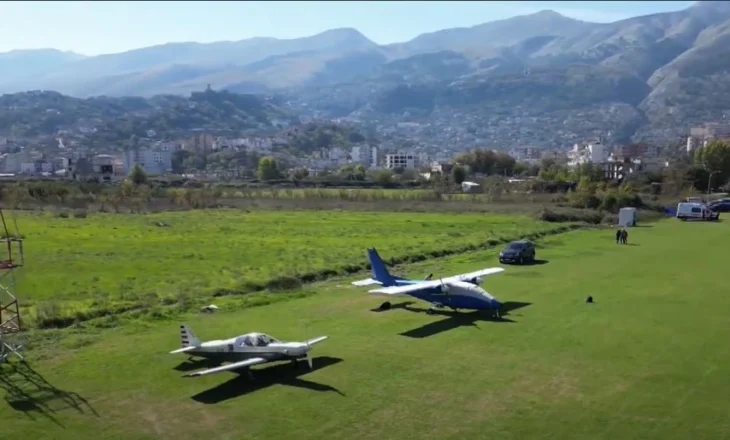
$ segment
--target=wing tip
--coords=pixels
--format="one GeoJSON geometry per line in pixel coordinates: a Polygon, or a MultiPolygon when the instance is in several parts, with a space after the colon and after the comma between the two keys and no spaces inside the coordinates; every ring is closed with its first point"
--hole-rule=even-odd
{"type": "Polygon", "coordinates": [[[308,340],[310,341],[307,341],[309,345],[312,345],[317,344],[326,340],[330,337],[328,336],[321,336],[308,340]]]}

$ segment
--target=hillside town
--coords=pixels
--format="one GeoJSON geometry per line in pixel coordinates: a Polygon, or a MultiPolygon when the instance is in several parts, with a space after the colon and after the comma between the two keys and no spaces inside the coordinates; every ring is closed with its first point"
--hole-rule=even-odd
{"type": "MultiPolygon", "coordinates": [[[[551,158],[573,167],[586,163],[600,164],[609,178],[621,179],[628,174],[639,171],[658,171],[670,164],[661,154],[659,146],[645,143],[634,143],[615,146],[606,145],[599,140],[585,141],[553,148],[541,148],[533,146],[487,147],[483,139],[475,137],[479,132],[402,122],[386,128],[379,126],[375,133],[380,140],[368,139],[352,143],[349,147],[332,146],[328,148],[318,148],[305,155],[290,153],[280,147],[289,145],[288,131],[292,129],[284,122],[279,122],[277,131],[261,131],[237,136],[214,135],[203,131],[178,140],[158,140],[154,131],[147,132],[148,136],[137,140],[137,145],[123,150],[95,151],[83,146],[83,139],[92,129],[81,125],[75,132],[66,130],[58,134],[53,152],[33,147],[33,140],[0,136],[0,170],[6,178],[15,175],[77,179],[94,175],[104,181],[122,179],[138,164],[150,176],[180,174],[208,178],[221,177],[204,169],[184,169],[174,166],[175,156],[184,153],[204,156],[224,152],[242,152],[265,156],[273,156],[294,168],[304,168],[311,175],[345,166],[358,164],[367,169],[392,169],[436,170],[459,154],[480,148],[506,153],[518,161],[526,164],[537,163],[544,158],[551,158]],[[427,140],[432,136],[436,136],[438,143],[427,140]]],[[[730,137],[730,124],[708,123],[702,126],[689,128],[686,143],[687,155],[710,140],[730,137]]],[[[326,123],[352,125],[353,120],[337,119],[326,123]]],[[[312,123],[311,117],[301,122],[312,123]]]]}

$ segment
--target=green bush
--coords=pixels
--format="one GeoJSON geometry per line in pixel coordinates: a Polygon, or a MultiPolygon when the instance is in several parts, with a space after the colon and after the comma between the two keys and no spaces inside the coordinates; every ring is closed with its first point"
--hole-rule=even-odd
{"type": "Polygon", "coordinates": [[[617,213],[622,207],[628,207],[641,208],[645,206],[640,196],[631,194],[616,193],[612,191],[600,196],[582,192],[572,193],[569,198],[571,207],[581,209],[591,209],[605,211],[612,213],[617,213]]]}
{"type": "Polygon", "coordinates": [[[593,210],[592,211],[586,210],[573,210],[557,211],[544,208],[538,213],[537,219],[541,221],[550,222],[582,222],[592,224],[599,224],[603,221],[603,217],[600,212],[593,210]]]}

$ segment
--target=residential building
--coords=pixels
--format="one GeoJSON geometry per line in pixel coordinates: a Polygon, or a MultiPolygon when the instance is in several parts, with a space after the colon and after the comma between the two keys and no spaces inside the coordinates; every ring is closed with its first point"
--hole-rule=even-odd
{"type": "Polygon", "coordinates": [[[125,151],[123,158],[124,162],[124,167],[127,174],[138,163],[148,175],[156,175],[168,173],[172,171],[172,151],[155,148],[139,148],[125,151]]]}
{"type": "Polygon", "coordinates": [[[172,153],[173,152],[180,150],[182,148],[180,144],[175,142],[159,141],[153,145],[153,149],[158,149],[162,151],[168,151],[172,153]]]}
{"type": "Polygon", "coordinates": [[[343,149],[338,147],[333,148],[329,149],[328,154],[328,158],[333,161],[339,161],[346,160],[348,156],[347,152],[343,149]]]}
{"type": "Polygon", "coordinates": [[[612,154],[603,165],[604,172],[607,179],[623,180],[627,175],[637,172],[657,172],[664,168],[668,167],[669,163],[656,158],[639,158],[627,156],[621,156],[612,154]]]}
{"type": "Polygon", "coordinates": [[[686,148],[687,153],[690,154],[696,149],[706,146],[709,141],[715,139],[719,139],[730,138],[730,124],[712,123],[707,123],[700,127],[692,127],[690,130],[690,135],[687,139],[686,148]]]}
{"type": "Polygon", "coordinates": [[[92,160],[92,172],[100,177],[102,181],[111,181],[114,174],[115,174],[114,165],[114,157],[110,155],[101,154],[93,157],[92,160]]]}
{"type": "Polygon", "coordinates": [[[23,174],[35,174],[36,172],[36,163],[34,162],[24,162],[20,164],[20,173],[23,174]]]}
{"type": "Polygon", "coordinates": [[[18,173],[22,171],[22,164],[31,162],[30,154],[26,151],[22,151],[17,153],[11,153],[4,155],[4,172],[12,174],[18,173]]]}
{"type": "Polygon", "coordinates": [[[274,142],[273,139],[264,137],[245,137],[247,138],[237,139],[233,145],[240,147],[244,147],[249,150],[258,152],[259,153],[266,153],[270,152],[274,142]]]}
{"type": "Polygon", "coordinates": [[[450,174],[453,170],[454,164],[446,162],[435,162],[431,164],[431,173],[438,173],[446,175],[450,174]]]}
{"type": "Polygon", "coordinates": [[[720,138],[730,137],[730,124],[714,123],[707,123],[700,127],[694,127],[690,129],[690,136],[703,140],[707,139],[720,138]]]}
{"type": "Polygon", "coordinates": [[[378,150],[377,146],[363,145],[352,147],[351,154],[351,159],[353,162],[360,163],[368,167],[376,168],[378,164],[378,150]]]}
{"type": "Polygon", "coordinates": [[[418,158],[416,154],[410,153],[404,153],[400,152],[393,154],[386,154],[386,168],[390,169],[399,168],[411,169],[419,167],[418,158]]]}
{"type": "Polygon", "coordinates": [[[616,155],[621,157],[638,158],[653,158],[659,155],[658,147],[654,145],[650,145],[643,143],[632,143],[616,148],[615,153],[616,155]]]}
{"type": "Polygon", "coordinates": [[[212,135],[208,133],[200,133],[185,142],[184,149],[192,151],[196,153],[200,153],[205,154],[212,150],[214,139],[212,135]]]}
{"type": "Polygon", "coordinates": [[[575,144],[572,150],[568,151],[568,167],[576,167],[586,163],[593,163],[600,164],[606,162],[607,158],[603,145],[599,142],[595,142],[587,145],[581,145],[575,144]]]}
{"type": "Polygon", "coordinates": [[[69,161],[67,158],[63,157],[57,157],[51,160],[53,171],[66,170],[67,170],[69,161]]]}

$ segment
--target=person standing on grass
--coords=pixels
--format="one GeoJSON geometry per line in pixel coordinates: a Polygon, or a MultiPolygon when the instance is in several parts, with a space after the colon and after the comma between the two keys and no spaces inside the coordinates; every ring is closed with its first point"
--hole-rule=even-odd
{"type": "Polygon", "coordinates": [[[621,240],[623,244],[627,244],[628,233],[625,226],[621,232],[621,240]]]}
{"type": "Polygon", "coordinates": [[[621,229],[617,229],[616,234],[616,243],[619,244],[621,240],[622,236],[622,234],[621,229]]]}

